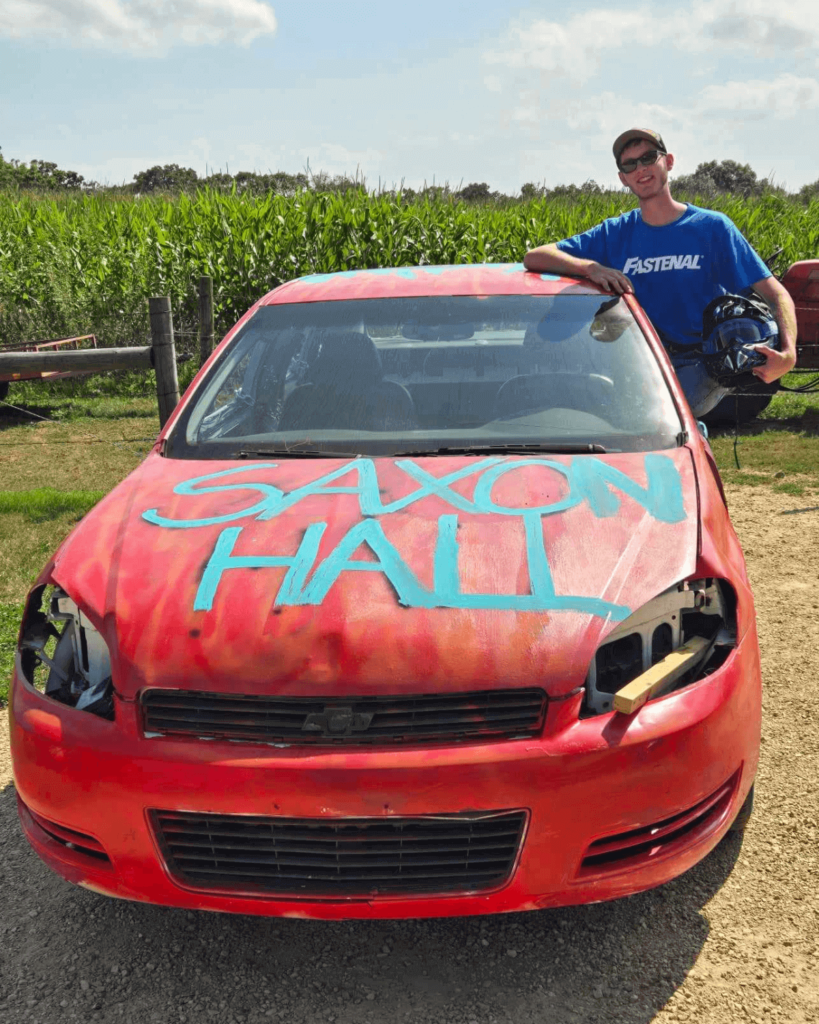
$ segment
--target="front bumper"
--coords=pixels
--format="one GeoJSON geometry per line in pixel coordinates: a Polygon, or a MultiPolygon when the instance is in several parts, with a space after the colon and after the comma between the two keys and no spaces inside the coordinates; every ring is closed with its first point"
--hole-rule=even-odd
{"type": "Polygon", "coordinates": [[[246,913],[332,919],[443,916],[526,910],[610,899],[651,888],[673,878],[703,858],[723,837],[753,783],[759,752],[761,690],[757,640],[752,630],[714,675],[647,705],[631,717],[609,714],[578,721],[579,699],[550,704],[543,736],[534,739],[428,748],[325,751],[142,737],[134,704],[119,702],[114,723],[66,707],[35,692],[16,669],[10,710],[13,760],[23,828],[32,846],[47,864],[68,880],[104,894],[165,905],[246,913]],[[171,876],[150,820],[154,810],[319,819],[407,817],[516,809],[528,813],[525,836],[509,879],[493,891],[452,895],[422,894],[318,899],[196,889],[171,876]],[[722,797],[686,831],[660,826],[719,793],[722,797]],[[592,855],[611,846],[605,840],[640,829],[645,841],[612,858],[592,855]]]}

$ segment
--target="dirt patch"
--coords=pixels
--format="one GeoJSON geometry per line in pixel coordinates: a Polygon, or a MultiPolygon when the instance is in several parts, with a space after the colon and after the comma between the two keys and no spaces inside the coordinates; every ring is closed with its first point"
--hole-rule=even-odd
{"type": "Polygon", "coordinates": [[[757,605],[765,687],[764,735],[755,814],[743,839],[733,835],[691,872],[658,890],[613,903],[568,910],[442,921],[324,923],[183,912],[110,900],[65,884],[40,863],[19,835],[4,732],[0,741],[0,1018],[11,1024],[72,1021],[191,1022],[388,1024],[395,1022],[603,1024],[779,1022],[787,1024],[819,1023],[817,853],[817,807],[819,803],[819,583],[819,510],[783,515],[785,511],[816,504],[762,487],[730,490],[731,513],[745,548],[757,605]]]}

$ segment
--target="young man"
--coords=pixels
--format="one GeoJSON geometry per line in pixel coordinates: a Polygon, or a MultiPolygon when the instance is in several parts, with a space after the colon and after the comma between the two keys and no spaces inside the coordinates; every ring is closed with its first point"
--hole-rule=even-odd
{"type": "Polygon", "coordinates": [[[639,209],[605,221],[584,233],[533,249],[524,257],[524,266],[531,271],[552,272],[582,277],[614,293],[634,292],[669,350],[681,350],[701,343],[703,311],[715,297],[725,294],[747,295],[752,289],[771,306],[779,329],[780,350],[759,346],[767,361],[752,371],[761,380],[770,384],[792,369],[796,360],[796,321],[793,300],[726,215],[673,200],[667,177],[675,162],[658,133],[647,129],[630,129],[616,138],[613,148],[621,182],[639,198],[639,209]]]}

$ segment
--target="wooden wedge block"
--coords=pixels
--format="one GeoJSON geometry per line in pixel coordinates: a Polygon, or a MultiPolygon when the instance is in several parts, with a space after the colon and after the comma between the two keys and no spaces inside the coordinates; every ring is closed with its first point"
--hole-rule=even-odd
{"type": "Polygon", "coordinates": [[[650,698],[659,694],[669,687],[682,675],[687,671],[710,643],[706,638],[694,637],[637,677],[615,694],[613,703],[615,711],[625,714],[632,714],[645,704],[650,698]]]}

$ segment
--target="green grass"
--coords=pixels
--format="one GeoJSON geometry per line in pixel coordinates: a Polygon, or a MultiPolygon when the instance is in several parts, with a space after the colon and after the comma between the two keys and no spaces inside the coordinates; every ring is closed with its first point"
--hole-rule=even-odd
{"type": "Polygon", "coordinates": [[[45,488],[69,492],[92,491],[106,493],[140,462],[151,448],[159,429],[156,399],[76,396],[64,393],[64,387],[72,381],[38,385],[34,401],[27,401],[25,407],[46,419],[28,418],[0,407],[0,479],[4,491],[27,491],[45,488]],[[109,416],[96,415],[95,401],[108,409],[109,416]]]}
{"type": "MultiPolygon", "coordinates": [[[[110,419],[143,415],[148,419],[157,419],[156,381],[154,371],[114,371],[48,381],[31,380],[12,383],[6,401],[12,405],[31,410],[52,420],[74,420],[86,417],[110,419]]],[[[178,381],[181,396],[198,370],[198,361],[189,360],[178,365],[178,381]]],[[[6,417],[13,415],[13,410],[5,410],[6,417]]],[[[4,416],[4,408],[0,405],[0,416],[4,416]]]]}
{"type": "Polygon", "coordinates": [[[0,705],[4,705],[8,698],[8,693],[14,661],[18,633],[23,610],[23,603],[0,603],[0,705]]]}
{"type": "Polygon", "coordinates": [[[798,496],[802,496],[809,492],[809,488],[806,487],[794,482],[784,482],[786,483],[774,484],[771,489],[776,493],[784,493],[798,496]]]}
{"type": "Polygon", "coordinates": [[[31,523],[40,523],[51,522],[67,514],[81,518],[105,495],[105,491],[58,491],[51,488],[42,488],[33,490],[6,492],[0,490],[0,517],[9,513],[20,514],[31,523]]]}
{"type": "MultiPolygon", "coordinates": [[[[796,393],[780,390],[773,397],[768,407],[762,412],[758,418],[763,421],[768,420],[785,420],[800,419],[807,415],[809,420],[815,416],[819,419],[819,390],[805,393],[796,393]]],[[[819,371],[815,374],[811,373],[789,374],[783,378],[782,383],[789,387],[799,387],[819,376],[819,371]]]]}
{"type": "Polygon", "coordinates": [[[711,445],[718,466],[725,482],[733,484],[767,484],[783,489],[787,484],[804,487],[819,487],[819,436],[787,430],[766,429],[758,433],[745,432],[740,434],[737,450],[741,468],[737,469],[734,458],[734,440],[732,432],[711,437],[711,445]]]}
{"type": "Polygon", "coordinates": [[[0,429],[12,420],[34,423],[39,416],[55,422],[77,421],[87,419],[107,420],[143,418],[147,421],[157,421],[157,400],[155,395],[146,397],[102,395],[97,397],[90,395],[73,396],[69,394],[47,393],[41,384],[38,392],[29,383],[29,394],[23,392],[24,384],[13,384],[9,391],[7,402],[36,415],[27,417],[12,410],[0,408],[0,429]]]}
{"type": "Polygon", "coordinates": [[[0,515],[0,603],[12,603],[22,600],[36,577],[64,538],[82,518],[82,514],[75,511],[58,514],[45,521],[33,521],[26,515],[18,513],[7,513],[0,515]]]}
{"type": "MultiPolygon", "coordinates": [[[[773,398],[768,408],[763,411],[758,418],[762,421],[773,420],[787,420],[800,419],[807,414],[809,418],[814,416],[819,417],[819,391],[802,394],[796,394],[780,391],[773,398]]],[[[794,380],[804,383],[807,378],[803,375],[789,375],[785,378],[792,384],[794,380]]]]}
{"type": "MultiPolygon", "coordinates": [[[[712,432],[711,444],[720,473],[726,483],[749,486],[768,485],[776,492],[802,495],[819,485],[819,392],[796,394],[780,390],[773,397],[769,405],[756,420],[741,426],[739,440],[735,448],[733,428],[726,426],[712,432]],[[738,469],[735,459],[735,450],[740,464],[738,469]]],[[[790,387],[800,386],[813,378],[810,374],[788,374],[782,382],[790,387]]]]}

